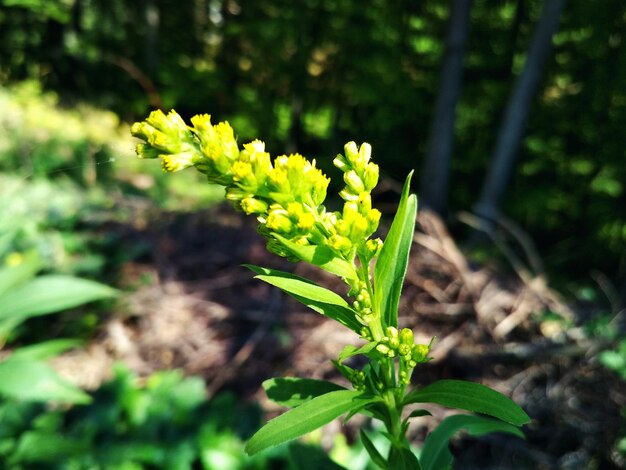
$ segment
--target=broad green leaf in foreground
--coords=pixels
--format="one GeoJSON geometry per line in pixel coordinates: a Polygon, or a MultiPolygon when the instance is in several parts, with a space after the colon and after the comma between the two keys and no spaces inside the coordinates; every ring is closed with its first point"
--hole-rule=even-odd
{"type": "Polygon", "coordinates": [[[26,259],[19,265],[8,267],[4,267],[0,269],[0,297],[5,293],[33,278],[37,272],[41,268],[41,264],[37,258],[26,254],[26,259]]]}
{"type": "Polygon", "coordinates": [[[90,403],[90,397],[81,390],[60,377],[49,365],[41,361],[26,359],[14,359],[10,358],[0,364],[0,395],[19,400],[46,401],[56,401],[72,403],[90,403]]]}
{"type": "Polygon", "coordinates": [[[345,388],[331,382],[320,380],[289,377],[283,378],[273,378],[263,382],[263,387],[268,398],[278,404],[289,407],[296,407],[314,398],[333,391],[341,390],[345,390],[345,388]]]}
{"type": "Polygon", "coordinates": [[[397,212],[375,265],[374,272],[374,310],[380,312],[383,316],[383,327],[391,326],[397,327],[398,304],[407,268],[409,255],[414,233],[417,207],[417,199],[415,195],[409,194],[412,172],[406,179],[397,212]]]}
{"type": "Polygon", "coordinates": [[[257,274],[255,277],[274,286],[279,288],[313,310],[330,318],[338,322],[356,332],[360,332],[362,325],[356,318],[356,313],[342,297],[337,294],[306,279],[281,271],[249,265],[244,265],[257,274]]]}
{"type": "Polygon", "coordinates": [[[478,436],[494,432],[503,432],[515,435],[524,438],[523,434],[517,427],[507,423],[479,416],[471,415],[454,415],[443,420],[435,430],[428,435],[424,443],[420,458],[423,470],[443,470],[451,468],[453,457],[448,447],[449,441],[459,430],[466,430],[470,435],[478,436]]]}
{"type": "Polygon", "coordinates": [[[377,399],[364,397],[361,392],[349,390],[338,390],[317,397],[271,420],[256,433],[252,437],[246,444],[245,450],[248,455],[253,455],[263,450],[283,443],[304,435],[324,425],[355,408],[364,406],[369,402],[375,401],[377,399]]]}
{"type": "Polygon", "coordinates": [[[48,314],[75,307],[92,301],[115,297],[118,291],[107,286],[93,281],[61,275],[45,275],[40,276],[25,284],[13,289],[0,297],[0,321],[9,318],[18,318],[25,319],[31,317],[48,314]]]}
{"type": "Polygon", "coordinates": [[[530,421],[528,415],[511,399],[492,389],[483,385],[471,382],[456,380],[441,380],[409,394],[405,399],[404,404],[417,403],[435,403],[440,405],[489,415],[517,426],[522,426],[530,421]]]}

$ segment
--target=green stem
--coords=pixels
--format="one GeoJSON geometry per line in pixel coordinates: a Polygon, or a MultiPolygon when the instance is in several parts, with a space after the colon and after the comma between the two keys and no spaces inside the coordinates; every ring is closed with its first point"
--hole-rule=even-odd
{"type": "Polygon", "coordinates": [[[403,411],[398,407],[398,403],[394,390],[390,389],[385,394],[385,402],[387,405],[389,417],[388,430],[393,439],[392,445],[396,445],[400,446],[404,441],[405,437],[402,433],[401,412],[403,411]]]}

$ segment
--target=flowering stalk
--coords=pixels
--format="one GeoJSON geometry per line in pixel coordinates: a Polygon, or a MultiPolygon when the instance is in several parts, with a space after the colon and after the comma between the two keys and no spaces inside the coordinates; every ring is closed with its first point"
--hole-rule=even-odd
{"type": "MultiPolygon", "coordinates": [[[[503,420],[495,421],[475,416],[470,424],[462,417],[462,425],[520,434],[517,427],[528,421],[527,415],[509,399],[481,385],[458,381],[439,381],[420,390],[407,391],[416,365],[429,361],[430,344],[416,344],[413,331],[407,328],[398,329],[398,304],[414,230],[417,203],[414,195],[409,194],[410,174],[405,184],[397,213],[385,242],[372,236],[378,227],[381,213],[372,206],[371,193],[378,183],[379,167],[371,161],[371,145],[349,142],[332,163],[342,172],[345,186],[339,194],[344,202],[341,211],[328,211],[324,205],[330,180],[310,161],[299,154],[281,155],[272,160],[263,143],[257,139],[240,147],[228,122],[213,125],[208,114],[191,117],[191,127],[175,112],[153,111],[147,119],[132,126],[131,133],[143,141],[136,146],[139,158],[160,158],[164,172],[175,172],[192,166],[205,175],[209,182],[225,187],[225,196],[239,210],[256,217],[259,223],[258,231],[266,238],[268,250],[292,261],[305,261],[341,277],[349,287],[350,304],[341,296],[307,280],[281,271],[251,266],[258,278],[279,288],[314,310],[335,320],[357,333],[367,342],[361,347],[347,346],[333,363],[355,390],[347,390],[329,382],[306,379],[273,379],[263,383],[268,396],[275,401],[295,408],[268,423],[252,437],[245,450],[251,454],[303,435],[346,413],[363,412],[384,422],[391,445],[389,454],[384,458],[363,431],[361,435],[363,444],[374,462],[383,468],[421,468],[430,458],[416,459],[405,436],[411,418],[428,413],[418,409],[404,418],[403,411],[408,404],[428,402],[483,413],[503,420]],[[365,355],[369,360],[365,367],[357,370],[344,362],[354,355],[365,355]]],[[[441,433],[425,444],[421,456],[427,456],[430,448],[441,448],[439,440],[450,437],[441,433]]]]}

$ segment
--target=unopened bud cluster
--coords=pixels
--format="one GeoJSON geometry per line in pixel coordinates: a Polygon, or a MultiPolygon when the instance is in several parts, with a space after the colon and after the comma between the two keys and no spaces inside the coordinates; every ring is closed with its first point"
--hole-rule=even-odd
{"type": "Polygon", "coordinates": [[[394,327],[387,327],[384,336],[376,347],[378,352],[390,358],[399,357],[400,361],[399,379],[401,384],[406,385],[410,382],[410,378],[412,371],[418,363],[427,362],[430,349],[430,345],[419,344],[415,344],[413,331],[408,328],[403,328],[400,332],[394,327]]]}
{"type": "Polygon", "coordinates": [[[369,238],[377,228],[382,214],[377,209],[373,209],[371,203],[371,191],[378,184],[379,172],[378,165],[370,162],[371,154],[371,146],[365,142],[358,148],[355,142],[349,142],[344,147],[345,155],[339,155],[333,160],[334,165],[344,173],[343,179],[346,186],[339,194],[345,201],[341,217],[333,227],[331,242],[337,249],[348,250],[355,246],[362,260],[368,261],[377,256],[382,246],[382,240],[369,238]]]}

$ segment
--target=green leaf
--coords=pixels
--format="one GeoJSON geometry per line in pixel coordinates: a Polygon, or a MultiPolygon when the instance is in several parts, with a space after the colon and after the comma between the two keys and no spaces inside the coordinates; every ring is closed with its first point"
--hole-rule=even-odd
{"type": "Polygon", "coordinates": [[[347,359],[356,355],[362,354],[366,354],[375,348],[378,343],[376,342],[369,342],[364,345],[358,348],[352,345],[346,345],[340,354],[339,354],[338,358],[338,362],[341,363],[347,359]]]}
{"type": "Polygon", "coordinates": [[[60,377],[50,366],[43,362],[27,359],[16,359],[10,358],[0,364],[0,394],[13,399],[29,401],[56,401],[72,403],[89,403],[92,399],[80,389],[60,377]]]}
{"type": "Polygon", "coordinates": [[[423,470],[439,470],[450,469],[452,465],[453,457],[449,450],[448,444],[450,439],[458,432],[462,430],[467,430],[470,435],[478,436],[494,432],[503,432],[512,434],[524,438],[523,433],[516,427],[510,424],[484,417],[472,415],[454,415],[443,420],[435,430],[428,435],[424,442],[420,458],[423,470]]]}
{"type": "Polygon", "coordinates": [[[517,426],[522,426],[530,421],[528,415],[511,399],[492,389],[483,385],[471,382],[456,380],[441,380],[419,390],[412,392],[405,397],[404,404],[417,403],[435,403],[447,407],[461,409],[489,415],[517,426]]]}
{"type": "Polygon", "coordinates": [[[384,327],[390,326],[397,327],[398,308],[399,300],[408,264],[409,254],[413,239],[417,208],[417,199],[415,195],[409,195],[412,172],[407,178],[403,188],[401,199],[397,211],[374,268],[374,310],[381,313],[384,327]]]}
{"type": "Polygon", "coordinates": [[[34,256],[27,255],[25,261],[16,266],[0,268],[0,298],[6,292],[26,282],[34,277],[37,272],[41,267],[40,261],[34,256]]]}
{"type": "Polygon", "coordinates": [[[319,380],[286,377],[284,378],[273,378],[263,382],[263,387],[269,399],[278,404],[288,407],[296,407],[316,397],[323,395],[332,391],[343,390],[347,389],[331,382],[319,380]]]}
{"type": "Polygon", "coordinates": [[[248,455],[252,455],[266,449],[294,439],[310,432],[326,424],[345,413],[350,411],[354,408],[362,405],[373,399],[364,397],[361,392],[346,390],[338,390],[319,396],[269,421],[246,443],[245,450],[248,455]]]}
{"type": "Polygon", "coordinates": [[[386,460],[380,453],[371,440],[367,435],[363,429],[361,429],[360,434],[363,445],[373,462],[381,468],[381,469],[386,470],[389,468],[386,460]]]}
{"type": "Polygon", "coordinates": [[[341,296],[306,279],[281,271],[249,265],[244,265],[257,274],[255,277],[279,288],[297,300],[313,310],[338,322],[355,332],[359,333],[363,326],[356,318],[356,313],[341,296]]]}
{"type": "Polygon", "coordinates": [[[390,450],[389,463],[389,468],[395,470],[421,470],[420,462],[410,448],[406,447],[398,447],[392,446],[390,450]]]}
{"type": "Polygon", "coordinates": [[[0,321],[11,318],[18,318],[24,320],[30,317],[44,315],[68,309],[96,300],[114,297],[118,294],[116,290],[102,284],[93,281],[61,275],[45,275],[36,278],[26,284],[13,289],[0,297],[0,321]]]}
{"type": "Polygon", "coordinates": [[[422,409],[418,409],[414,410],[408,415],[407,420],[413,418],[417,417],[432,416],[432,415],[429,411],[422,409]]]}
{"type": "Polygon", "coordinates": [[[315,446],[302,444],[303,443],[296,442],[289,444],[289,456],[294,468],[298,470],[345,470],[345,468],[330,459],[326,453],[320,448],[315,446]]]}
{"type": "Polygon", "coordinates": [[[351,279],[356,280],[358,277],[353,264],[337,256],[336,252],[325,246],[306,245],[306,246],[296,244],[276,233],[272,233],[272,236],[282,243],[281,244],[295,255],[295,256],[304,261],[317,266],[326,271],[346,279],[351,279]]]}
{"type": "Polygon", "coordinates": [[[67,350],[81,345],[83,341],[74,339],[57,339],[43,342],[28,346],[22,347],[14,351],[10,357],[11,360],[20,359],[41,360],[53,357],[67,350]]]}
{"type": "Polygon", "coordinates": [[[52,432],[43,432],[38,430],[24,432],[20,437],[14,457],[19,462],[54,464],[54,462],[67,461],[69,458],[80,455],[85,455],[91,450],[88,442],[75,439],[52,432]]]}

